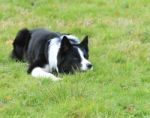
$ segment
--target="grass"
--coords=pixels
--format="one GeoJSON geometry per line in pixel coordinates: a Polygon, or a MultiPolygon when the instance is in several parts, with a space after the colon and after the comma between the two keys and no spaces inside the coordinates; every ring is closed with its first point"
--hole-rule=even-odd
{"type": "Polygon", "coordinates": [[[0,118],[6,118],[11,117],[18,118],[28,117],[39,118],[120,118],[150,118],[150,34],[150,13],[149,15],[150,7],[149,0],[128,0],[124,1],[120,0],[73,0],[75,1],[67,0],[40,0],[36,1],[32,0],[0,0],[0,79],[0,118]],[[68,32],[76,35],[82,39],[87,33],[90,38],[90,59],[94,66],[94,70],[83,73],[77,73],[73,75],[60,75],[64,80],[56,83],[46,79],[36,79],[26,74],[27,67],[27,63],[18,63],[8,58],[12,48],[12,42],[18,30],[24,27],[32,28],[43,27],[48,28],[54,31],[68,32]]]}

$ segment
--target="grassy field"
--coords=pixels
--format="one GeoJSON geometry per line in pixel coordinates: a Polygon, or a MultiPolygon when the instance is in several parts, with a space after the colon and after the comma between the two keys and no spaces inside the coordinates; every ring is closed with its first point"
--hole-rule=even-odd
{"type": "Polygon", "coordinates": [[[150,118],[150,4],[149,0],[73,0],[75,1],[67,0],[0,0],[0,118],[57,118],[135,118],[150,118]],[[51,80],[39,78],[39,79],[32,78],[31,76],[26,74],[27,67],[27,63],[19,63],[12,60],[9,57],[12,47],[12,42],[18,30],[24,27],[32,28],[43,27],[48,28],[55,31],[71,33],[76,35],[82,39],[86,34],[89,35],[90,59],[94,66],[94,70],[82,73],[77,73],[73,75],[60,75],[64,80],[57,82],[52,82],[51,80]]]}

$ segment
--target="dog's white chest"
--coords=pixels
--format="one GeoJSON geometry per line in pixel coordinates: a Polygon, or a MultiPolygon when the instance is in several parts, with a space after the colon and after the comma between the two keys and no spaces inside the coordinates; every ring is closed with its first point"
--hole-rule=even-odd
{"type": "Polygon", "coordinates": [[[48,55],[49,64],[50,72],[53,72],[51,71],[56,70],[58,73],[57,59],[58,52],[60,47],[60,42],[58,41],[59,39],[58,38],[54,38],[53,40],[52,38],[49,46],[48,55]]]}

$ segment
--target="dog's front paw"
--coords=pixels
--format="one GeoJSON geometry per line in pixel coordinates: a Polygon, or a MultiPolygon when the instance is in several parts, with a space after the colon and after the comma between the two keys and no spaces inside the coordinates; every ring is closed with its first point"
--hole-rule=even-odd
{"type": "Polygon", "coordinates": [[[53,77],[52,80],[55,81],[59,81],[64,79],[57,77],[53,77]]]}

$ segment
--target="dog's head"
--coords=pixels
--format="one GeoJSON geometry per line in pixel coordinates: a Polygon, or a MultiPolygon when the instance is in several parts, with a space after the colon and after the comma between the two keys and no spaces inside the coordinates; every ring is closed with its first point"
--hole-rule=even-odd
{"type": "Polygon", "coordinates": [[[64,36],[61,42],[60,48],[58,54],[58,68],[59,72],[71,73],[75,71],[73,70],[79,70],[84,71],[92,69],[92,65],[90,61],[88,61],[89,56],[88,51],[89,51],[88,48],[88,36],[85,36],[82,42],[78,44],[71,44],[68,38],[69,37],[64,36]]]}

